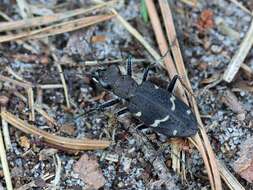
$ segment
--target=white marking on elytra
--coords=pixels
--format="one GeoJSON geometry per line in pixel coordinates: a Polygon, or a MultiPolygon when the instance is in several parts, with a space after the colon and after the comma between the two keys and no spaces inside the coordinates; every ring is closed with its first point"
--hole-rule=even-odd
{"type": "Polygon", "coordinates": [[[99,83],[99,81],[94,77],[91,78],[97,83],[99,83]]]}
{"type": "Polygon", "coordinates": [[[173,133],[174,136],[176,136],[177,132],[177,130],[174,130],[173,133]]]}
{"type": "Polygon", "coordinates": [[[155,89],[159,89],[160,88],[156,85],[154,85],[155,87],[155,89]]]}
{"type": "Polygon", "coordinates": [[[169,118],[169,116],[164,117],[163,119],[159,119],[155,120],[153,124],[149,125],[152,127],[158,127],[159,124],[168,120],[169,118]]]}
{"type": "Polygon", "coordinates": [[[191,110],[188,109],[187,112],[188,116],[189,115],[191,114],[191,110]]]}
{"type": "Polygon", "coordinates": [[[140,112],[138,112],[134,114],[135,116],[139,117],[143,114],[140,112]]]}
{"type": "Polygon", "coordinates": [[[175,109],[175,104],[174,100],[175,102],[175,97],[172,95],[170,99],[171,103],[172,103],[171,110],[174,111],[175,109]]]}

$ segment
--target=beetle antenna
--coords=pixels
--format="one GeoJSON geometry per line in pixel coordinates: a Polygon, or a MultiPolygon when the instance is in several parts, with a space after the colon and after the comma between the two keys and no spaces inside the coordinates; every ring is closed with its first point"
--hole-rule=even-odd
{"type": "Polygon", "coordinates": [[[146,81],[150,70],[150,67],[147,67],[144,72],[142,80],[142,83],[146,81]]]}
{"type": "Polygon", "coordinates": [[[167,90],[171,93],[172,93],[175,87],[176,83],[176,82],[179,77],[178,75],[175,75],[172,79],[167,88],[167,90]]]}
{"type": "Polygon", "coordinates": [[[129,55],[127,61],[127,75],[132,76],[132,57],[133,56],[129,55]]]}

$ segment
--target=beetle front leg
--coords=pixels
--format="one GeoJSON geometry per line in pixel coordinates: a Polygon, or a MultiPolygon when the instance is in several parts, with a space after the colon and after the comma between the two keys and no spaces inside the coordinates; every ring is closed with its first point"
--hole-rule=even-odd
{"type": "Polygon", "coordinates": [[[175,87],[176,82],[179,77],[178,75],[175,75],[172,79],[168,86],[167,85],[167,90],[171,93],[172,93],[175,87]]]}
{"type": "Polygon", "coordinates": [[[113,99],[103,103],[97,106],[96,107],[89,110],[76,116],[74,119],[76,119],[80,118],[80,117],[91,113],[95,111],[101,110],[108,107],[112,106],[120,102],[120,99],[118,98],[114,99],[113,99]]]}
{"type": "Polygon", "coordinates": [[[124,107],[122,108],[115,113],[116,118],[117,117],[122,115],[129,111],[127,107],[124,107]]]}
{"type": "Polygon", "coordinates": [[[120,102],[120,99],[119,98],[115,98],[115,99],[110,100],[101,104],[97,107],[94,109],[99,110],[109,107],[110,107],[120,102]]]}

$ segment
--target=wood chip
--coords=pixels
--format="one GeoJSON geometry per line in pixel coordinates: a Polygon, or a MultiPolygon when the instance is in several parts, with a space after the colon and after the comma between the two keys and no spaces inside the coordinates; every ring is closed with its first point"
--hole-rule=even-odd
{"type": "Polygon", "coordinates": [[[20,146],[26,149],[26,150],[29,149],[31,144],[30,145],[30,140],[25,136],[21,136],[20,139],[20,146]]]}
{"type": "Polygon", "coordinates": [[[80,179],[81,179],[91,187],[89,188],[97,189],[101,188],[105,183],[106,181],[104,177],[97,161],[97,160],[89,158],[90,157],[86,154],[83,154],[81,158],[75,163],[74,168],[74,172],[78,174],[80,179]]]}
{"type": "Polygon", "coordinates": [[[100,43],[105,41],[106,40],[106,36],[104,35],[95,35],[97,36],[92,36],[91,41],[93,43],[100,43]]]}
{"type": "Polygon", "coordinates": [[[213,12],[213,11],[209,9],[205,9],[207,10],[202,11],[197,24],[197,28],[202,31],[205,31],[206,30],[214,27],[213,12]]]}
{"type": "Polygon", "coordinates": [[[245,142],[241,144],[239,155],[239,158],[234,162],[233,167],[236,172],[243,178],[249,182],[252,183],[253,181],[253,139],[252,137],[248,139],[245,142]]]}

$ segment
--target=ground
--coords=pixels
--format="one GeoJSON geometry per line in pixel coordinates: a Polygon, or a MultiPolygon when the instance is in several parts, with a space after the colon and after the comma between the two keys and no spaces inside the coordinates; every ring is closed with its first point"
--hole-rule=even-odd
{"type": "MultiPolygon", "coordinates": [[[[144,69],[153,61],[146,51],[116,19],[107,21],[72,32],[52,36],[42,40],[33,40],[25,41],[32,49],[19,42],[14,41],[0,44],[0,74],[7,76],[12,76],[6,71],[7,65],[26,80],[34,84],[57,84],[61,83],[60,75],[56,67],[52,52],[60,59],[71,99],[72,110],[67,109],[63,89],[53,89],[45,90],[42,97],[43,103],[47,105],[45,111],[58,122],[60,127],[53,126],[43,116],[36,114],[35,124],[48,132],[79,139],[85,137],[97,139],[102,138],[114,141],[106,150],[81,151],[74,154],[61,150],[51,153],[53,147],[40,141],[37,137],[24,134],[14,127],[10,127],[11,142],[13,149],[7,153],[7,157],[13,182],[14,188],[24,187],[26,183],[35,182],[26,189],[45,189],[53,181],[54,176],[46,180],[46,176],[55,175],[57,156],[61,163],[61,173],[58,185],[59,189],[89,189],[87,183],[78,177],[77,172],[73,169],[78,160],[84,155],[88,155],[89,159],[98,162],[98,170],[101,170],[105,180],[104,189],[162,189],[162,184],[168,185],[168,181],[159,180],[159,175],[143,150],[143,141],[139,140],[133,128],[140,123],[128,113],[116,119],[113,113],[122,107],[123,103],[109,108],[103,111],[98,111],[78,117],[78,115],[116,96],[95,85],[91,80],[91,74],[102,68],[107,68],[108,64],[103,62],[110,60],[121,59],[117,64],[124,73],[126,60],[130,54],[135,59],[144,61],[133,63],[133,74],[136,81],[140,82],[144,69]],[[101,61],[97,65],[86,65],[86,61],[101,61]],[[50,153],[42,159],[45,151],[50,153]],[[24,145],[27,140],[28,146],[24,145]]],[[[220,82],[213,85],[222,75],[233,57],[250,25],[252,16],[230,1],[218,0],[220,1],[199,1],[195,7],[181,1],[170,1],[178,38],[188,74],[209,139],[218,159],[224,162],[229,169],[246,189],[253,189],[252,185],[235,173],[234,168],[234,163],[239,157],[240,144],[252,136],[253,98],[251,90],[242,86],[252,86],[252,77],[241,68],[232,83],[220,82]],[[230,96],[235,96],[235,102],[228,100],[230,96]],[[209,18],[210,22],[202,23],[209,18]]],[[[164,138],[150,131],[145,130],[141,132],[155,150],[159,150],[154,157],[163,157],[168,168],[170,180],[175,189],[211,189],[206,173],[202,159],[197,150],[190,145],[186,155],[187,182],[181,180],[180,176],[171,170],[171,149],[169,144],[164,148],[160,148],[164,143],[164,138]]],[[[152,27],[141,18],[139,1],[130,0],[115,6],[116,10],[145,37],[148,42],[158,51],[152,27]]],[[[6,109],[23,119],[28,119],[29,110],[28,105],[12,93],[17,91],[26,96],[25,91],[21,88],[12,89],[8,82],[1,81],[0,86],[0,93],[9,97],[10,101],[6,109]]],[[[149,78],[164,87],[169,81],[166,71],[159,66],[151,67],[151,72],[149,78]]],[[[11,1],[4,1],[0,10],[15,20],[21,19],[16,4],[11,1]]],[[[63,9],[56,10],[61,12],[79,7],[87,7],[93,4],[85,1],[70,2],[61,1],[63,9]]],[[[250,51],[244,63],[253,70],[252,51],[250,51]]],[[[50,11],[55,1],[41,1],[39,2],[50,11]]],[[[242,4],[252,11],[252,3],[243,0],[242,4]]],[[[4,186],[5,182],[1,171],[0,183],[4,186]]]]}

